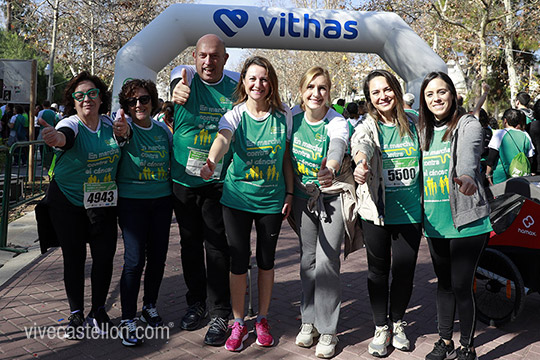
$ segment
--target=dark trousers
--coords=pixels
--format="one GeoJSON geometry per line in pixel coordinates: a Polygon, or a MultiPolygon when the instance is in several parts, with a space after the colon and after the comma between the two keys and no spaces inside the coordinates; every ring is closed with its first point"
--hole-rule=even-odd
{"type": "Polygon", "coordinates": [[[145,267],[143,305],[156,304],[161,283],[163,277],[168,247],[172,213],[172,195],[154,199],[138,199],[120,198],[118,204],[118,218],[124,242],[124,264],[120,284],[120,288],[122,311],[122,319],[134,319],[137,311],[137,300],[143,271],[145,267]]]}
{"type": "Polygon", "coordinates": [[[173,183],[174,201],[174,210],[179,226],[181,241],[181,255],[184,278],[188,289],[186,296],[187,304],[191,305],[197,302],[207,303],[210,315],[227,318],[231,312],[229,282],[230,259],[228,246],[225,231],[220,201],[222,193],[222,184],[212,184],[195,188],[186,187],[177,183],[173,183]]]}
{"type": "Polygon", "coordinates": [[[432,259],[434,270],[437,276],[438,283],[437,288],[437,307],[438,329],[440,337],[447,340],[452,338],[456,306],[459,312],[460,344],[465,347],[472,347],[476,323],[476,308],[473,289],[474,278],[479,259],[489,239],[488,234],[483,234],[475,236],[462,238],[445,239],[441,238],[428,238],[428,242],[432,259]]]}
{"type": "Polygon", "coordinates": [[[391,321],[402,320],[409,302],[412,292],[414,275],[421,236],[421,224],[405,224],[378,226],[370,222],[362,220],[362,225],[368,260],[368,289],[375,326],[383,326],[387,324],[389,315],[391,321]],[[389,287],[389,276],[392,271],[392,281],[389,287]]]}
{"type": "Polygon", "coordinates": [[[116,249],[117,229],[116,207],[102,208],[88,211],[82,207],[75,206],[65,197],[53,179],[48,189],[49,207],[49,214],[55,231],[61,246],[64,265],[64,282],[71,311],[79,310],[84,312],[84,290],[87,243],[89,243],[92,260],[91,276],[92,296],[92,312],[104,306],[112,277],[113,261],[116,249]]]}
{"type": "Polygon", "coordinates": [[[251,244],[250,237],[253,223],[255,223],[257,236],[256,243],[256,257],[258,269],[267,270],[274,269],[275,252],[283,218],[283,214],[279,213],[275,214],[265,214],[248,212],[223,206],[223,215],[226,222],[226,230],[231,256],[231,272],[236,275],[246,274],[250,263],[251,251],[251,244]]]}

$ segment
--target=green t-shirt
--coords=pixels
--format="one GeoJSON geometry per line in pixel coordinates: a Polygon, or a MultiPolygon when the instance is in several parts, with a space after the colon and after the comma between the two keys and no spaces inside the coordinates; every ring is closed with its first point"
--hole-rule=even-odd
{"type": "Polygon", "coordinates": [[[188,187],[199,187],[211,182],[222,181],[225,175],[226,166],[230,161],[230,152],[224,157],[223,164],[218,167],[221,171],[216,172],[216,177],[207,181],[200,177],[200,170],[205,163],[211,145],[217,134],[219,119],[233,106],[232,95],[237,85],[237,81],[225,75],[221,81],[215,84],[204,83],[196,73],[191,82],[191,89],[190,96],[185,105],[175,105],[174,118],[173,151],[173,156],[171,164],[171,176],[174,181],[188,187]]]}
{"type": "Polygon", "coordinates": [[[493,171],[493,183],[495,184],[503,182],[511,177],[509,173],[509,168],[513,158],[520,152],[522,152],[528,157],[532,157],[534,154],[532,146],[532,142],[529,136],[526,132],[516,129],[508,128],[494,131],[493,136],[489,143],[488,147],[498,151],[499,153],[499,159],[493,171]]]}
{"type": "MultiPolygon", "coordinates": [[[[291,141],[291,155],[293,170],[295,174],[303,184],[313,183],[319,186],[317,178],[322,160],[327,154],[331,139],[340,139],[344,141],[348,144],[348,138],[349,134],[348,123],[342,116],[333,109],[329,109],[327,113],[323,119],[317,122],[310,122],[305,119],[304,112],[300,112],[293,117],[293,127],[291,141]]],[[[294,195],[303,198],[310,198],[295,185],[294,195]]]]}
{"type": "Polygon", "coordinates": [[[286,190],[283,169],[283,159],[292,125],[292,118],[290,112],[283,113],[276,111],[261,118],[256,118],[248,112],[246,105],[242,103],[234,108],[222,117],[219,124],[220,130],[226,129],[232,132],[233,136],[231,147],[233,155],[232,164],[228,167],[224,185],[221,203],[228,207],[249,212],[270,214],[281,212],[284,202],[286,190]]]}
{"type": "Polygon", "coordinates": [[[477,220],[460,228],[459,230],[454,227],[451,211],[449,197],[449,179],[450,145],[450,141],[441,141],[447,127],[443,126],[434,129],[433,139],[429,150],[423,152],[424,205],[424,226],[425,236],[431,238],[460,238],[474,236],[486,233],[492,230],[489,218],[488,216],[477,220]]]}
{"type": "Polygon", "coordinates": [[[132,122],[131,127],[133,135],[129,142],[124,145],[122,149],[122,155],[117,174],[118,193],[120,197],[139,199],[146,199],[157,198],[171,195],[172,189],[169,172],[170,160],[170,148],[169,131],[159,122],[152,120],[150,128],[142,128],[132,122]]]}
{"type": "Polygon", "coordinates": [[[56,126],[55,125],[57,121],[57,117],[56,113],[52,110],[48,109],[45,109],[41,114],[41,118],[46,121],[49,125],[54,126],[56,126]]]}
{"type": "Polygon", "coordinates": [[[120,149],[113,136],[113,129],[112,122],[108,117],[102,116],[96,132],[91,130],[75,115],[59,121],[56,128],[69,127],[75,132],[75,139],[73,147],[65,151],[55,150],[57,155],[54,171],[54,178],[60,189],[70,202],[77,206],[83,206],[84,188],[84,183],[109,182],[115,181],[121,153],[120,149]]]}
{"type": "Polygon", "coordinates": [[[422,219],[421,202],[421,188],[419,178],[420,153],[416,128],[412,122],[408,123],[412,133],[412,137],[407,134],[402,138],[399,133],[398,127],[394,125],[389,125],[379,122],[379,141],[381,145],[382,157],[382,169],[385,186],[385,216],[384,220],[385,224],[401,224],[420,223],[422,219]]]}

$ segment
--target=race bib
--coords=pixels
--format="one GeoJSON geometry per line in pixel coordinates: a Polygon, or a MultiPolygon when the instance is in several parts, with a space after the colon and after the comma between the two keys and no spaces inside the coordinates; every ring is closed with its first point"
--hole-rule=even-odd
{"type": "Polygon", "coordinates": [[[386,187],[403,187],[412,185],[416,182],[419,169],[418,158],[399,158],[395,159],[383,159],[383,172],[385,184],[386,187]]]}
{"type": "MultiPolygon", "coordinates": [[[[200,177],[200,172],[202,168],[206,163],[208,157],[208,153],[203,151],[191,150],[188,157],[186,168],[186,172],[188,175],[200,177]]],[[[215,169],[214,173],[210,179],[219,179],[220,177],[223,166],[223,159],[217,163],[215,169]]]]}
{"type": "Polygon", "coordinates": [[[84,183],[84,205],[85,209],[101,207],[105,207],[116,206],[118,197],[117,192],[117,186],[115,182],[106,182],[102,183],[84,183]]]}

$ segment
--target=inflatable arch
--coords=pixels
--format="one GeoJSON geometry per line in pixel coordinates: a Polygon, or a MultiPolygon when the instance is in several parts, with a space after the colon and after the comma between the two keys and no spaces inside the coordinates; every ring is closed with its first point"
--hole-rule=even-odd
{"type": "Polygon", "coordinates": [[[226,46],[231,47],[306,50],[376,53],[407,83],[407,91],[418,96],[422,79],[430,71],[447,71],[446,64],[397,14],[386,12],[359,12],[335,10],[270,8],[266,7],[232,6],[184,4],[174,4],[169,7],[120,49],[117,54],[113,87],[113,112],[119,108],[118,94],[124,81],[129,78],[143,78],[155,81],[158,73],[184,49],[195,44],[202,35],[213,32],[225,40],[226,46]]]}

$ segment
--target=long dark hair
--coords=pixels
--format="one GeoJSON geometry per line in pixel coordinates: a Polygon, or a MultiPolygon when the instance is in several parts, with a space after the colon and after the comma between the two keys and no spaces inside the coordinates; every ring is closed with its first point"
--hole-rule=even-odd
{"type": "Polygon", "coordinates": [[[439,78],[447,84],[448,89],[452,95],[452,102],[450,110],[447,117],[441,121],[445,122],[448,126],[447,129],[442,139],[444,141],[449,141],[451,135],[463,113],[463,112],[457,103],[457,91],[450,77],[445,72],[436,71],[428,74],[424,79],[421,86],[420,95],[419,120],[418,124],[419,130],[419,135],[422,150],[426,151],[429,150],[433,137],[435,124],[436,120],[434,115],[428,108],[425,98],[425,90],[428,84],[434,79],[439,78]]]}
{"type": "MultiPolygon", "coordinates": [[[[368,113],[376,120],[380,120],[380,115],[372,102],[369,89],[369,85],[372,80],[377,77],[381,77],[385,78],[395,95],[395,106],[393,110],[393,116],[396,120],[396,124],[399,130],[400,138],[406,135],[413,136],[409,126],[409,121],[404,111],[403,93],[399,82],[395,76],[386,70],[377,69],[370,72],[364,80],[363,90],[366,100],[366,105],[368,113]]],[[[378,122],[376,122],[376,123],[378,127],[378,122]]]]}
{"type": "Polygon", "coordinates": [[[109,111],[111,102],[111,96],[104,82],[97,76],[91,74],[87,71],[83,71],[75,77],[68,83],[64,92],[64,98],[63,100],[65,108],[64,111],[65,116],[75,115],[76,113],[74,102],[75,101],[72,95],[79,83],[85,81],[89,81],[93,83],[99,91],[99,96],[102,102],[99,109],[99,114],[105,114],[109,111]]]}

